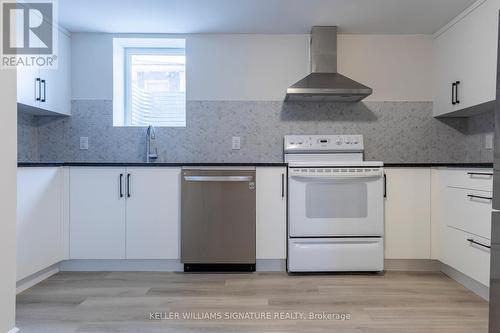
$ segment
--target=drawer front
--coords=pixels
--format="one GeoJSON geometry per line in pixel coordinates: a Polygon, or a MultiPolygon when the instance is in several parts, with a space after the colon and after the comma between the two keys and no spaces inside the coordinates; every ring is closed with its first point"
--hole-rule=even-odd
{"type": "Polygon", "coordinates": [[[470,190],[458,188],[448,187],[446,190],[445,201],[446,221],[447,225],[490,240],[491,230],[492,192],[470,190]]]}
{"type": "Polygon", "coordinates": [[[493,185],[493,169],[457,169],[455,170],[447,170],[444,174],[446,187],[447,186],[476,190],[481,191],[492,191],[493,185]]]}
{"type": "Polygon", "coordinates": [[[288,271],[293,272],[360,271],[382,271],[384,263],[384,247],[382,238],[311,238],[307,239],[299,238],[289,239],[288,248],[288,271]]]}
{"type": "Polygon", "coordinates": [[[490,250],[482,246],[473,243],[467,240],[471,239],[482,244],[490,246],[490,241],[486,239],[479,237],[451,227],[447,227],[445,240],[444,257],[444,262],[448,265],[477,281],[489,287],[490,255],[490,250]]]}

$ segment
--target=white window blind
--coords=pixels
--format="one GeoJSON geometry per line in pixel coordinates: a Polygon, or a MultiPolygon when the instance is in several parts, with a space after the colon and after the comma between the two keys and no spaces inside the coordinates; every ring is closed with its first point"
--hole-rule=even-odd
{"type": "Polygon", "coordinates": [[[124,126],[146,126],[150,125],[168,127],[186,127],[186,74],[185,69],[186,65],[185,48],[125,48],[125,103],[124,126]]]}

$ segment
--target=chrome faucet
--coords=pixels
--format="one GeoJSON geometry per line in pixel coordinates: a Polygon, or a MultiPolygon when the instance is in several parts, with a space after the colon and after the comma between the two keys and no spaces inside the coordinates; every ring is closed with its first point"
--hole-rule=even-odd
{"type": "Polygon", "coordinates": [[[154,162],[158,157],[156,141],[155,130],[153,126],[149,124],[147,131],[147,145],[146,150],[147,148],[146,157],[146,162],[149,163],[154,162]]]}

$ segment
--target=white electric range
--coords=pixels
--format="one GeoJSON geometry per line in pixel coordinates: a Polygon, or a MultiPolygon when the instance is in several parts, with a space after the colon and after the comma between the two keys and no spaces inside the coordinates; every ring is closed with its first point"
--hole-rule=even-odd
{"type": "Polygon", "coordinates": [[[288,259],[287,264],[289,272],[330,272],[353,271],[382,271],[384,267],[384,202],[385,180],[382,162],[363,162],[364,143],[362,135],[291,135],[284,138],[284,158],[288,165],[288,259]]]}

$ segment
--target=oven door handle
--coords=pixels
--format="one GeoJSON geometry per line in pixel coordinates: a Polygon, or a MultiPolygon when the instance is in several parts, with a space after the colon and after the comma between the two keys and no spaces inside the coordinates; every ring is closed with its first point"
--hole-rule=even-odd
{"type": "Polygon", "coordinates": [[[333,176],[328,176],[320,175],[322,176],[312,175],[292,175],[289,177],[293,178],[297,178],[318,179],[331,180],[352,179],[363,179],[378,178],[382,178],[382,174],[378,175],[353,175],[333,176]]]}

